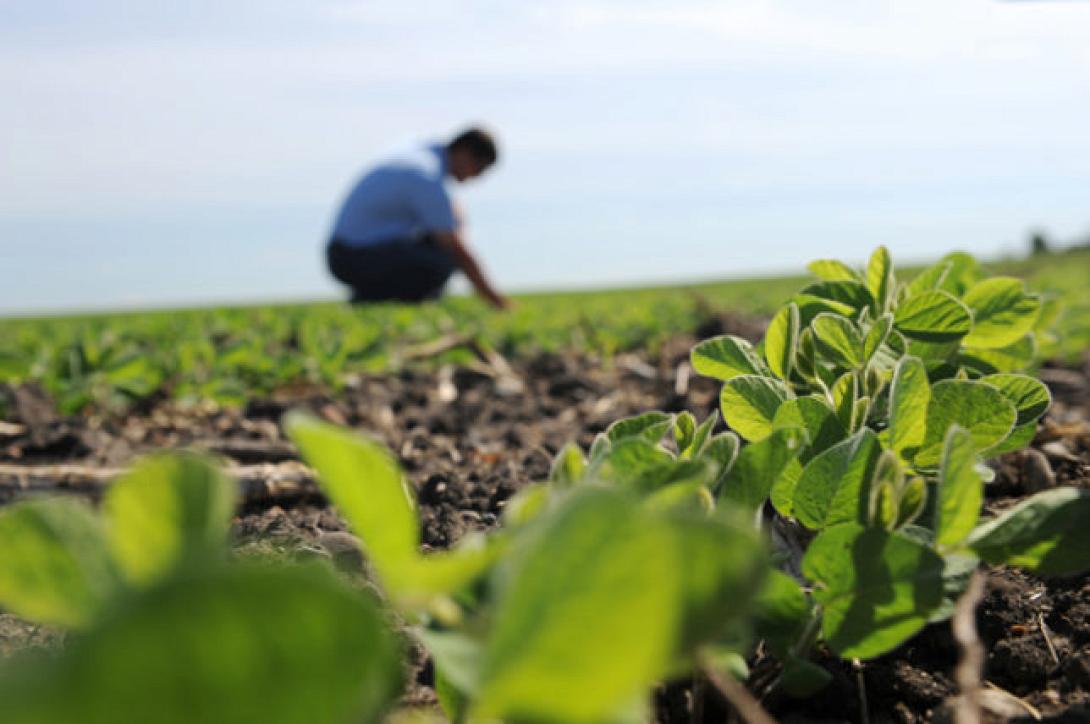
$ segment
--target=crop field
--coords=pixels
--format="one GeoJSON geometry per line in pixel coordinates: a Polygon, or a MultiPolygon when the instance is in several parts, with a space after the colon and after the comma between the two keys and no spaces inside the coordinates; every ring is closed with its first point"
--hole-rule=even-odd
{"type": "Polygon", "coordinates": [[[963,253],[903,270],[880,248],[861,270],[824,258],[796,276],[602,292],[525,295],[504,315],[462,297],[427,306],[312,304],[0,320],[0,722],[790,722],[1086,721],[1090,714],[1090,249],[980,265],[963,253]]]}

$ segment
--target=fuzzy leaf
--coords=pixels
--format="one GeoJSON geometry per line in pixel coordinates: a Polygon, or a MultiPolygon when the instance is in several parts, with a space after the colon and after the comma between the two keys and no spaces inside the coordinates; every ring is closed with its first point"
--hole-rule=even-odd
{"type": "Polygon", "coordinates": [[[924,442],[914,458],[914,464],[923,467],[933,467],[939,465],[947,432],[951,426],[957,425],[970,432],[974,447],[984,455],[989,454],[989,448],[1001,443],[1013,429],[1016,418],[1015,408],[995,387],[981,382],[962,380],[942,380],[931,387],[932,395],[928,408],[924,442]]]}
{"type": "Polygon", "coordinates": [[[643,695],[664,671],[664,664],[674,648],[679,620],[681,573],[671,530],[640,510],[636,501],[617,491],[585,487],[521,538],[502,568],[493,627],[481,663],[477,717],[535,721],[608,721],[633,698],[643,695]]]}
{"type": "Polygon", "coordinates": [[[553,460],[549,475],[549,481],[562,486],[571,486],[580,480],[587,465],[587,461],[578,445],[574,443],[568,443],[560,451],[553,460]]]}
{"type": "Polygon", "coordinates": [[[803,573],[817,584],[813,597],[824,606],[823,633],[827,642],[841,657],[867,659],[880,655],[898,646],[924,626],[932,612],[943,600],[943,560],[928,547],[898,533],[891,533],[879,528],[865,528],[856,524],[844,524],[829,528],[812,541],[802,563],[803,573]]]}
{"type": "Polygon", "coordinates": [[[824,281],[852,281],[859,282],[863,281],[860,274],[842,262],[831,259],[819,259],[809,263],[807,267],[815,276],[824,281]]]}
{"type": "Polygon", "coordinates": [[[411,490],[398,465],[387,449],[380,444],[305,415],[292,413],[285,419],[285,427],[305,459],[317,472],[324,491],[363,542],[373,564],[387,584],[403,575],[404,567],[416,556],[420,538],[420,527],[411,490]]]}
{"type": "Polygon", "coordinates": [[[790,427],[775,430],[770,435],[758,442],[745,446],[727,475],[719,495],[720,503],[754,511],[768,498],[771,487],[789,462],[799,454],[806,441],[806,433],[802,428],[790,427]]]}
{"type": "Polygon", "coordinates": [[[909,296],[914,296],[922,292],[938,289],[950,270],[951,266],[950,262],[939,262],[923,271],[910,282],[908,286],[908,292],[909,296]]]}
{"type": "Polygon", "coordinates": [[[944,343],[961,340],[972,329],[972,317],[967,307],[949,293],[940,291],[928,291],[910,297],[896,309],[894,320],[895,328],[907,337],[929,343],[944,343]]]}
{"type": "Polygon", "coordinates": [[[1024,281],[1009,277],[994,277],[980,282],[971,287],[962,298],[973,314],[973,330],[963,339],[964,345],[986,349],[1004,348],[1016,342],[1032,330],[1040,308],[1040,298],[1025,293],[1024,281]]]}
{"type": "Polygon", "coordinates": [[[91,623],[120,589],[120,580],[110,558],[104,530],[91,508],[80,500],[54,499],[22,503],[0,510],[0,607],[32,621],[71,627],[84,627],[91,623]]]}
{"type": "Polygon", "coordinates": [[[859,329],[849,320],[841,316],[830,314],[819,314],[811,324],[819,353],[841,368],[850,369],[861,367],[864,361],[864,345],[859,329]]]}
{"type": "Polygon", "coordinates": [[[970,287],[975,283],[979,275],[977,261],[970,255],[963,252],[953,252],[943,257],[939,263],[949,265],[949,269],[938,288],[960,297],[970,287]]]}
{"type": "Polygon", "coordinates": [[[761,374],[764,370],[764,365],[750,343],[743,339],[733,336],[721,336],[702,341],[692,348],[690,356],[694,370],[702,375],[723,381],[729,380],[740,375],[761,374]]]}
{"type": "Polygon", "coordinates": [[[15,680],[0,681],[0,719],[8,724],[27,724],[47,722],[188,724],[192,722],[263,722],[269,724],[303,724],[309,722],[378,722],[398,698],[402,673],[400,647],[377,603],[338,581],[332,573],[317,567],[272,568],[250,564],[196,568],[138,595],[54,658],[25,662],[15,680]]]}
{"type": "Polygon", "coordinates": [[[843,281],[825,281],[813,283],[805,287],[800,294],[816,297],[823,299],[858,310],[872,306],[874,300],[866,286],[860,281],[843,281]]]}
{"type": "Polygon", "coordinates": [[[841,523],[866,521],[868,515],[870,487],[881,452],[881,446],[874,432],[866,428],[851,437],[833,446],[810,461],[805,467],[795,489],[793,504],[794,515],[810,529],[817,530],[841,523]]]}
{"type": "Polygon", "coordinates": [[[1090,494],[1072,487],[1061,487],[1034,495],[996,518],[981,524],[972,532],[966,542],[969,548],[984,560],[995,565],[1009,565],[1025,567],[1041,575],[1052,576],[1064,576],[1082,573],[1090,568],[1090,494]]]}
{"type": "Polygon", "coordinates": [[[761,538],[751,525],[721,516],[714,517],[684,512],[673,512],[664,518],[674,538],[681,573],[682,627],[678,653],[683,656],[690,655],[700,646],[721,638],[750,608],[750,602],[760,588],[768,566],[761,538]]]}
{"type": "Polygon", "coordinates": [[[949,429],[944,446],[937,484],[937,504],[935,510],[935,544],[947,548],[956,546],[972,531],[979,518],[984,493],[983,482],[977,470],[977,457],[972,438],[969,432],[955,425],[949,429]]]}
{"type": "Polygon", "coordinates": [[[780,309],[771,321],[764,337],[764,350],[768,365],[773,374],[782,379],[788,380],[793,369],[800,327],[799,308],[794,304],[788,304],[780,309]]]}
{"type": "Polygon", "coordinates": [[[883,346],[892,329],[893,323],[893,314],[884,314],[876,320],[868,331],[864,341],[863,354],[863,359],[868,362],[874,357],[883,346]]]}
{"type": "Polygon", "coordinates": [[[225,552],[231,520],[235,510],[237,496],[236,485],[208,462],[193,455],[171,454],[145,459],[111,486],[104,499],[103,509],[111,550],[123,573],[133,583],[146,585],[165,575],[183,562],[203,557],[220,556],[225,552]]]}
{"type": "Polygon", "coordinates": [[[720,472],[716,483],[712,488],[718,488],[726,477],[735,462],[740,446],[740,440],[736,433],[730,431],[713,436],[709,439],[697,459],[707,459],[712,461],[717,465],[720,472]]]}
{"type": "Polygon", "coordinates": [[[996,387],[1014,406],[1017,414],[1016,425],[1020,426],[1034,422],[1046,412],[1051,404],[1051,395],[1047,387],[1039,381],[1029,376],[1016,374],[995,374],[984,377],[978,380],[996,387]]]}
{"type": "Polygon", "coordinates": [[[692,438],[688,445],[680,451],[679,457],[684,458],[698,457],[708,443],[712,431],[719,420],[719,410],[713,409],[706,419],[696,427],[693,433],[692,438]]]}
{"type": "Polygon", "coordinates": [[[888,249],[880,245],[872,254],[867,267],[867,286],[876,303],[876,311],[880,313],[889,307],[889,299],[893,292],[895,280],[892,261],[888,249]]]}
{"type": "Polygon", "coordinates": [[[652,443],[658,443],[673,423],[674,416],[664,412],[654,411],[616,421],[607,428],[606,433],[611,443],[616,444],[622,440],[630,438],[640,438],[652,443]]]}
{"type": "Polygon", "coordinates": [[[723,416],[729,426],[745,439],[753,443],[767,436],[772,430],[771,424],[778,408],[790,395],[784,383],[773,378],[755,375],[742,375],[727,381],[722,388],[720,399],[723,416]]]}
{"type": "Polygon", "coordinates": [[[890,391],[890,403],[889,424],[891,449],[906,458],[923,443],[926,430],[927,411],[931,396],[931,390],[924,365],[917,357],[905,357],[899,362],[895,371],[890,391]]]}

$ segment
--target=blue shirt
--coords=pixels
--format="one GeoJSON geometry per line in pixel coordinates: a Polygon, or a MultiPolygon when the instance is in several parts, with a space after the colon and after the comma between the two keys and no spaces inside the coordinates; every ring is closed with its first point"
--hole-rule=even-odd
{"type": "Polygon", "coordinates": [[[446,175],[446,151],[444,145],[429,145],[420,147],[381,163],[367,172],[351,191],[341,207],[333,229],[333,237],[352,246],[361,246],[394,240],[415,238],[431,231],[452,231],[456,226],[452,201],[444,183],[446,175]]]}

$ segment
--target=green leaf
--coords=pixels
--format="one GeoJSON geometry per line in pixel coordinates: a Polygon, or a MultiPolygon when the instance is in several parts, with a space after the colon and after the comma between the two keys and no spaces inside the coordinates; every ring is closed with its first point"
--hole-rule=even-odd
{"type": "Polygon", "coordinates": [[[91,509],[80,500],[54,499],[20,503],[0,511],[0,607],[32,621],[69,627],[84,627],[91,623],[120,588],[119,578],[110,558],[104,531],[91,509]]]}
{"type": "Polygon", "coordinates": [[[904,357],[898,364],[895,370],[890,392],[890,410],[889,415],[890,445],[893,450],[904,457],[909,458],[924,441],[928,407],[931,397],[931,390],[924,365],[917,357],[904,357]]]}
{"type": "Polygon", "coordinates": [[[103,508],[109,542],[113,555],[125,577],[134,584],[146,585],[164,576],[177,566],[189,561],[224,555],[237,497],[236,485],[208,461],[193,455],[171,454],[147,458],[111,486],[104,499],[103,508]]]}
{"type": "Polygon", "coordinates": [[[821,313],[831,313],[849,317],[854,317],[860,309],[852,305],[813,295],[800,293],[793,296],[790,301],[798,307],[800,312],[800,322],[801,328],[806,329],[814,318],[821,313]]]}
{"type": "Polygon", "coordinates": [[[997,457],[1007,453],[1017,451],[1029,446],[1033,441],[1036,436],[1037,428],[1036,420],[1022,425],[1015,426],[1008,436],[1000,443],[987,451],[989,456],[993,457],[997,457]]]}
{"type": "Polygon", "coordinates": [[[521,488],[507,500],[503,508],[503,519],[504,525],[512,528],[523,525],[535,519],[546,507],[550,498],[550,485],[541,483],[532,483],[521,488]]]}
{"type": "Polygon", "coordinates": [[[928,268],[913,279],[908,286],[908,296],[914,296],[922,292],[939,289],[943,281],[949,272],[952,266],[950,262],[939,262],[928,268]]]}
{"type": "Polygon", "coordinates": [[[826,687],[833,679],[832,675],[822,666],[802,658],[791,656],[785,662],[779,684],[779,688],[791,697],[798,698],[806,698],[812,696],[826,687]]]}
{"type": "Polygon", "coordinates": [[[909,480],[902,489],[898,512],[898,516],[894,526],[895,529],[900,529],[914,522],[924,511],[927,501],[927,482],[922,478],[916,477],[909,480]]]}
{"type": "Polygon", "coordinates": [[[630,437],[615,444],[598,460],[592,462],[587,475],[588,478],[646,492],[660,487],[670,479],[678,464],[672,455],[663,448],[640,437],[630,437]]]}
{"type": "Polygon", "coordinates": [[[578,482],[582,476],[587,464],[586,458],[577,444],[568,442],[560,451],[553,460],[549,475],[549,481],[560,486],[571,486],[578,482]]]}
{"type": "Polygon", "coordinates": [[[979,276],[979,266],[976,260],[970,255],[964,252],[952,252],[942,258],[939,263],[948,263],[950,267],[949,272],[945,275],[940,288],[960,297],[970,287],[975,283],[979,276]]]}
{"type": "Polygon", "coordinates": [[[808,460],[846,437],[847,433],[828,404],[816,396],[808,396],[786,401],[778,409],[773,421],[774,430],[795,427],[801,427],[806,431],[809,444],[803,453],[804,458],[808,460]]]}
{"type": "Polygon", "coordinates": [[[784,383],[773,378],[754,375],[742,375],[727,381],[722,388],[720,399],[723,416],[729,426],[745,439],[753,443],[767,436],[771,431],[771,423],[779,406],[791,395],[784,383]]]}
{"type": "Polygon", "coordinates": [[[969,333],[972,326],[972,318],[967,306],[948,293],[941,291],[928,291],[910,297],[895,310],[894,327],[908,338],[931,343],[945,343],[959,340],[969,333]]]}
{"type": "Polygon", "coordinates": [[[893,265],[888,249],[880,245],[873,253],[868,263],[867,270],[867,286],[876,303],[876,311],[880,313],[888,309],[896,281],[894,276],[893,265]]]}
{"type": "Polygon", "coordinates": [[[894,369],[902,357],[906,354],[909,344],[901,334],[895,330],[891,330],[887,336],[886,341],[877,348],[870,360],[870,366],[882,373],[884,377],[891,377],[894,369]]]}
{"type": "Polygon", "coordinates": [[[935,544],[941,547],[949,548],[957,545],[972,531],[979,518],[984,493],[982,480],[977,470],[977,458],[971,434],[954,424],[947,434],[938,478],[937,493],[937,504],[935,510],[935,544]]]}
{"type": "Polygon", "coordinates": [[[673,423],[674,416],[665,412],[653,411],[613,422],[607,429],[606,433],[610,441],[615,444],[629,438],[640,438],[653,443],[659,442],[673,423]]]}
{"type": "Polygon", "coordinates": [[[589,458],[592,462],[600,460],[611,448],[611,443],[608,437],[605,433],[598,433],[593,440],[589,453],[589,458]]]}
{"type": "Polygon", "coordinates": [[[968,346],[987,349],[1005,348],[1032,331],[1040,309],[1040,298],[1025,293],[1024,281],[1009,277],[994,277],[980,282],[971,287],[962,298],[973,314],[973,330],[964,338],[963,343],[968,346]]]}
{"type": "Polygon", "coordinates": [[[1010,565],[1024,567],[1040,575],[1053,576],[1065,576],[1079,574],[1090,568],[1090,494],[1072,487],[1061,487],[1034,495],[996,518],[981,524],[972,532],[966,542],[969,548],[984,560],[995,565],[1010,565]]]}
{"type": "Polygon", "coordinates": [[[810,396],[788,401],[781,406],[773,422],[774,430],[795,427],[805,429],[809,442],[798,457],[790,459],[773,484],[768,496],[776,509],[782,516],[793,517],[793,504],[794,490],[803,470],[803,464],[846,437],[847,433],[835,414],[822,399],[816,396],[810,396]]]}
{"type": "Polygon", "coordinates": [[[436,597],[456,593],[480,578],[488,571],[505,550],[507,539],[502,536],[487,537],[478,533],[468,533],[453,548],[434,552],[424,556],[419,555],[407,560],[402,571],[391,579],[391,588],[397,604],[411,610],[425,609],[436,597]]]}
{"type": "Polygon", "coordinates": [[[459,721],[459,712],[463,717],[469,706],[469,700],[479,689],[480,667],[483,651],[482,643],[466,634],[459,631],[441,631],[426,629],[419,629],[414,632],[433,659],[436,673],[436,688],[441,707],[451,721],[459,721]]]}
{"type": "Polygon", "coordinates": [[[891,331],[893,326],[893,315],[888,313],[883,315],[876,320],[868,331],[863,346],[863,357],[864,361],[869,362],[879,351],[883,346],[891,331]]]}
{"type": "Polygon", "coordinates": [[[771,321],[764,337],[764,350],[768,365],[773,374],[784,380],[788,380],[793,369],[800,327],[799,309],[795,304],[789,303],[778,311],[771,321]]]}
{"type": "Polygon", "coordinates": [[[718,488],[734,464],[740,445],[740,441],[737,434],[728,431],[711,437],[699,455],[697,459],[707,459],[712,461],[718,466],[719,474],[713,488],[718,488]]]}
{"type": "Polygon", "coordinates": [[[46,722],[188,724],[192,722],[266,722],[270,724],[379,721],[398,696],[401,676],[400,649],[377,605],[318,567],[278,569],[244,564],[191,570],[128,601],[83,638],[70,643],[57,659],[26,663],[0,695],[0,720],[13,724],[46,722]]]}
{"type": "Polygon", "coordinates": [[[857,524],[844,524],[829,528],[812,541],[802,562],[803,573],[816,583],[814,598],[824,606],[823,634],[828,644],[843,658],[872,658],[895,648],[923,627],[934,609],[941,603],[943,591],[943,560],[927,546],[897,533],[891,533],[879,528],[864,528],[857,524]]]}
{"type": "Polygon", "coordinates": [[[960,363],[985,374],[1015,372],[1025,369],[1035,361],[1038,351],[1036,340],[1033,335],[1027,335],[1011,345],[1000,349],[988,349],[964,346],[959,359],[960,363]]]}
{"type": "Polygon", "coordinates": [[[638,503],[620,492],[597,488],[581,488],[559,508],[521,536],[499,572],[497,610],[481,664],[480,692],[475,714],[482,719],[495,718],[534,721],[608,721],[630,701],[647,693],[675,647],[679,615],[680,568],[671,529],[640,510],[638,503]]]}
{"type": "Polygon", "coordinates": [[[850,369],[861,367],[864,362],[864,344],[859,330],[853,322],[841,316],[824,313],[818,315],[811,324],[819,353],[841,368],[850,369]]]}
{"type": "Polygon", "coordinates": [[[821,259],[810,262],[807,267],[812,273],[820,279],[826,281],[850,281],[861,282],[862,280],[859,274],[850,267],[839,261],[831,259],[821,259]]]}
{"type": "Polygon", "coordinates": [[[1016,425],[1021,426],[1034,422],[1046,412],[1051,404],[1051,396],[1047,387],[1039,381],[1029,376],[1016,374],[993,374],[982,378],[978,381],[989,384],[997,388],[1015,407],[1017,415],[1016,425]]]}
{"type": "Polygon", "coordinates": [[[867,396],[863,396],[856,400],[852,410],[852,415],[849,427],[849,431],[853,433],[859,431],[866,423],[870,410],[870,405],[871,399],[867,396]]]}
{"type": "Polygon", "coordinates": [[[904,473],[895,453],[884,449],[880,455],[871,484],[868,521],[873,525],[883,527],[889,530],[895,529],[900,507],[901,494],[904,486],[904,473]]]}
{"type": "Polygon", "coordinates": [[[382,445],[299,413],[290,413],[285,420],[285,427],[307,462],[315,468],[324,491],[363,542],[373,564],[387,585],[394,585],[404,574],[404,567],[417,556],[420,537],[420,527],[411,490],[396,461],[382,445]]]}
{"type": "Polygon", "coordinates": [[[795,357],[795,365],[797,372],[807,380],[812,381],[817,377],[817,353],[812,330],[807,326],[800,331],[795,357]]]}
{"type": "Polygon", "coordinates": [[[720,336],[703,341],[692,348],[690,356],[694,370],[702,375],[723,381],[729,380],[740,375],[761,374],[764,370],[764,365],[750,343],[743,339],[733,336],[720,336]]]}
{"type": "Polygon", "coordinates": [[[810,618],[812,607],[799,585],[791,576],[776,569],[772,569],[768,573],[756,601],[754,618],[757,635],[763,639],[777,658],[785,658],[790,650],[800,638],[810,618]]]}
{"type": "Polygon", "coordinates": [[[673,435],[679,455],[687,449],[691,444],[695,435],[696,429],[695,417],[689,411],[682,411],[675,416],[673,427],[673,435]]]}
{"type": "Polygon", "coordinates": [[[751,602],[760,587],[768,566],[762,541],[751,525],[721,516],[712,518],[699,514],[675,512],[665,518],[675,541],[681,578],[682,613],[681,620],[681,635],[677,652],[684,656],[693,654],[698,646],[715,641],[728,631],[749,612],[751,602]]]}
{"type": "Polygon", "coordinates": [[[855,310],[860,310],[873,305],[873,297],[865,285],[859,281],[824,281],[811,284],[803,288],[799,294],[816,297],[834,302],[841,305],[845,305],[855,310]]]}
{"type": "Polygon", "coordinates": [[[845,430],[850,430],[855,416],[855,408],[856,402],[859,398],[858,381],[855,373],[849,371],[836,380],[830,391],[833,403],[838,418],[845,430]]]}
{"type": "Polygon", "coordinates": [[[1004,440],[1013,429],[1016,418],[1015,408],[995,387],[981,382],[962,380],[941,380],[931,387],[932,395],[928,406],[925,437],[923,444],[913,460],[916,465],[922,467],[933,467],[939,465],[947,432],[952,425],[957,425],[967,430],[972,438],[974,447],[984,455],[988,455],[988,449],[1004,440]]]}
{"type": "Polygon", "coordinates": [[[842,523],[866,521],[869,507],[870,483],[874,475],[881,450],[881,446],[874,432],[865,428],[860,432],[830,448],[812,459],[806,466],[795,488],[793,510],[798,520],[811,529],[816,530],[842,523]]]}
{"type": "Polygon", "coordinates": [[[717,409],[713,409],[707,418],[696,427],[690,442],[684,449],[680,450],[679,457],[683,459],[688,458],[697,457],[702,453],[709,441],[711,433],[715,426],[719,420],[719,413],[717,409]]]}
{"type": "Polygon", "coordinates": [[[744,447],[729,472],[719,493],[720,504],[738,507],[748,511],[756,510],[768,497],[772,486],[789,462],[798,456],[806,442],[806,434],[803,429],[794,427],[776,429],[768,437],[744,447]]]}

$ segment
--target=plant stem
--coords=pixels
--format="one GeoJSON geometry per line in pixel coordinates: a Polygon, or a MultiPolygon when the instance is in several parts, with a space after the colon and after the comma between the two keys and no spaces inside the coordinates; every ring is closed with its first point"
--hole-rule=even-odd
{"type": "Polygon", "coordinates": [[[775,720],[768,714],[758,700],[740,683],[730,675],[720,676],[712,666],[706,664],[701,667],[707,679],[727,700],[747,724],[776,724],[775,720]]]}
{"type": "Polygon", "coordinates": [[[951,623],[953,635],[961,651],[961,656],[955,671],[955,676],[960,692],[955,705],[955,720],[957,724],[981,724],[981,706],[980,702],[981,676],[985,654],[984,648],[979,638],[976,627],[975,612],[984,595],[984,576],[978,568],[973,574],[966,590],[958,600],[951,623]]]}

